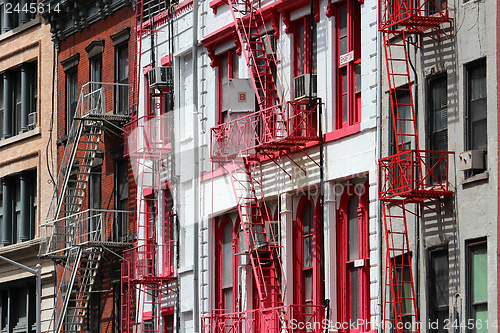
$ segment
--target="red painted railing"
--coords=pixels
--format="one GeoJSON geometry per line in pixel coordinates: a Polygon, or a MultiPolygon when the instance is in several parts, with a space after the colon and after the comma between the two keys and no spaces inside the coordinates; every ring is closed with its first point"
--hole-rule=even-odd
{"type": "Polygon", "coordinates": [[[289,333],[310,332],[317,333],[324,332],[325,324],[323,320],[324,316],[324,307],[320,306],[304,305],[289,305],[280,307],[252,310],[242,312],[228,313],[223,310],[214,310],[212,315],[202,318],[203,328],[202,333],[241,333],[239,332],[254,333],[262,332],[269,333],[278,333],[285,332],[289,333]]]}
{"type": "Polygon", "coordinates": [[[318,140],[317,127],[317,103],[313,108],[309,108],[306,102],[288,102],[258,111],[211,128],[211,161],[223,161],[238,157],[246,157],[272,151],[285,150],[304,145],[308,142],[318,140]]]}
{"type": "Polygon", "coordinates": [[[160,153],[161,152],[170,151],[170,129],[172,118],[170,114],[164,114],[159,116],[144,116],[133,120],[124,126],[124,155],[126,156],[141,155],[145,153],[152,152],[160,153]]]}
{"type": "Polygon", "coordinates": [[[123,256],[124,259],[122,263],[122,277],[131,281],[143,280],[159,278],[174,278],[174,243],[171,241],[166,244],[158,245],[141,245],[129,250],[124,251],[123,256]],[[154,267],[157,262],[161,263],[161,267],[154,267]]]}
{"type": "Polygon", "coordinates": [[[434,197],[451,194],[448,184],[448,165],[449,157],[454,152],[442,151],[408,150],[379,160],[379,199],[389,199],[397,196],[416,199],[434,197]]]}
{"type": "Polygon", "coordinates": [[[380,15],[379,30],[391,32],[398,31],[402,29],[412,32],[424,31],[430,28],[438,26],[443,22],[449,22],[447,0],[381,0],[379,6],[380,15]]]}

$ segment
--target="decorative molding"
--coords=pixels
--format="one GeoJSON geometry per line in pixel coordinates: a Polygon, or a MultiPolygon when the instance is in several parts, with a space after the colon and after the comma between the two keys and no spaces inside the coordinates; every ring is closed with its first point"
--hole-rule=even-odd
{"type": "Polygon", "coordinates": [[[291,24],[290,18],[290,14],[288,11],[284,11],[280,13],[283,19],[283,23],[285,24],[285,33],[288,34],[292,33],[293,32],[293,28],[291,24]]]}
{"type": "Polygon", "coordinates": [[[63,68],[63,71],[66,71],[76,66],[78,66],[80,58],[80,54],[79,53],[75,53],[77,54],[74,54],[61,61],[60,62],[63,68]]]}
{"type": "Polygon", "coordinates": [[[271,23],[274,30],[274,37],[275,39],[279,39],[280,35],[280,14],[276,8],[272,8],[271,13],[271,23]]]}
{"type": "Polygon", "coordinates": [[[238,37],[236,37],[234,41],[234,42],[236,46],[236,54],[241,55],[241,45],[240,41],[238,37]]]}
{"type": "Polygon", "coordinates": [[[86,53],[87,51],[88,57],[89,59],[93,57],[102,53],[103,53],[104,49],[104,43],[105,45],[104,39],[96,39],[91,42],[85,48],[86,53]]]}
{"type": "Polygon", "coordinates": [[[207,51],[208,51],[208,55],[211,61],[210,64],[211,67],[213,68],[218,66],[217,62],[217,58],[215,54],[215,48],[213,47],[206,47],[207,51]]]}
{"type": "Polygon", "coordinates": [[[113,42],[113,46],[116,46],[129,40],[130,36],[130,27],[127,27],[122,30],[110,36],[110,37],[113,42]]]}
{"type": "Polygon", "coordinates": [[[326,15],[329,18],[333,16],[335,16],[335,5],[334,7],[333,3],[329,2],[327,6],[326,15]]]}

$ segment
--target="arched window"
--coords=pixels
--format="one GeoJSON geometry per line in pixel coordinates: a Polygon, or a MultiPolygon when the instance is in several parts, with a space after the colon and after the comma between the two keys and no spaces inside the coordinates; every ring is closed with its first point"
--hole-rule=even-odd
{"type": "Polygon", "coordinates": [[[318,224],[319,220],[317,216],[313,201],[304,197],[299,203],[299,207],[297,211],[297,218],[295,222],[294,229],[295,240],[294,243],[294,303],[305,305],[321,305],[321,237],[320,228],[318,224]]]}
{"type": "MultiPolygon", "coordinates": [[[[337,223],[338,291],[339,317],[340,321],[355,322],[359,319],[361,319],[368,323],[369,315],[369,259],[368,236],[368,216],[366,207],[368,202],[367,191],[367,184],[360,189],[349,183],[342,196],[338,212],[337,223]]],[[[349,331],[354,332],[362,331],[366,327],[357,327],[354,329],[350,328],[349,331]]]]}
{"type": "Polygon", "coordinates": [[[216,243],[216,293],[217,297],[216,302],[216,307],[219,309],[224,309],[230,312],[236,311],[237,283],[237,271],[238,261],[236,255],[238,243],[237,240],[237,228],[234,228],[232,222],[229,218],[225,218],[218,223],[216,233],[217,240],[216,243]]]}

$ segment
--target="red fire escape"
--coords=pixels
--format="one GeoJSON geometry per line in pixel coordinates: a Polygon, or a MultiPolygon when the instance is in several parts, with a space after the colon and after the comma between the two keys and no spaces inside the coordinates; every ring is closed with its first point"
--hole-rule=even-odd
{"type": "Polygon", "coordinates": [[[278,249],[269,241],[274,239],[272,228],[266,229],[265,222],[269,220],[260,173],[259,162],[263,159],[271,160],[278,155],[287,155],[291,152],[302,149],[307,143],[319,140],[316,123],[318,103],[316,99],[288,102],[282,102],[275,80],[280,77],[273,65],[276,61],[273,54],[266,53],[269,41],[263,38],[267,34],[260,1],[246,0],[228,0],[242,52],[246,61],[259,107],[257,111],[211,128],[211,162],[222,164],[229,174],[234,192],[242,231],[246,242],[249,261],[251,265],[260,305],[259,309],[231,313],[225,310],[214,310],[211,316],[204,318],[204,332],[289,332],[292,318],[302,323],[319,322],[323,311],[321,306],[284,305],[283,293],[286,287],[278,249]]]}
{"type": "Polygon", "coordinates": [[[384,329],[389,332],[406,333],[419,332],[417,305],[413,278],[407,222],[408,216],[420,214],[410,209],[408,205],[442,207],[442,198],[453,194],[448,185],[448,162],[451,152],[419,150],[419,142],[417,132],[408,54],[409,43],[416,45],[415,41],[407,38],[413,36],[425,36],[431,38],[437,38],[444,33],[442,25],[452,20],[448,17],[447,0],[380,0],[379,5],[379,29],[382,33],[385,50],[385,57],[392,113],[392,117],[397,153],[379,160],[379,198],[382,202],[387,252],[384,297],[384,329]],[[408,103],[408,98],[401,98],[402,95],[410,96],[408,103]]]}
{"type": "Polygon", "coordinates": [[[165,183],[170,164],[171,145],[170,138],[170,116],[166,113],[156,115],[151,106],[158,103],[163,106],[157,109],[164,109],[165,97],[174,87],[170,76],[165,75],[170,68],[161,67],[151,69],[149,77],[149,94],[144,90],[144,104],[145,114],[141,115],[139,111],[139,94],[142,69],[140,65],[143,36],[156,34],[150,19],[154,14],[168,9],[161,6],[164,2],[156,0],[136,0],[136,42],[133,93],[134,112],[132,121],[125,126],[125,154],[130,157],[135,179],[137,184],[134,245],[132,249],[124,251],[122,267],[122,333],[139,332],[166,332],[162,318],[162,310],[168,303],[168,299],[175,287],[174,258],[173,223],[175,216],[172,212],[167,212],[166,198],[168,194],[165,183]],[[148,96],[157,103],[147,101],[148,96]]]}

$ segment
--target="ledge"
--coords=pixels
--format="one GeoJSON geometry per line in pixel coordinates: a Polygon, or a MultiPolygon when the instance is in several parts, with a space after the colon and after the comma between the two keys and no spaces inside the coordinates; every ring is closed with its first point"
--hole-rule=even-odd
{"type": "MultiPolygon", "coordinates": [[[[42,240],[39,238],[34,238],[36,239],[29,240],[22,242],[6,246],[0,247],[0,254],[13,253],[13,252],[24,251],[36,246],[37,248],[42,240]]],[[[36,250],[38,253],[38,248],[36,250]]]]}
{"type": "Polygon", "coordinates": [[[25,140],[38,135],[40,134],[40,127],[36,127],[35,129],[16,135],[0,141],[0,149],[6,146],[16,143],[20,141],[25,140]]]}
{"type": "Polygon", "coordinates": [[[21,32],[31,28],[32,27],[41,24],[42,20],[40,15],[37,15],[35,18],[11,30],[2,34],[0,34],[0,42],[1,42],[21,32]]]}
{"type": "Polygon", "coordinates": [[[484,171],[484,172],[467,178],[463,178],[461,181],[462,186],[463,185],[467,185],[472,183],[489,179],[489,173],[488,171],[484,171]]]}

